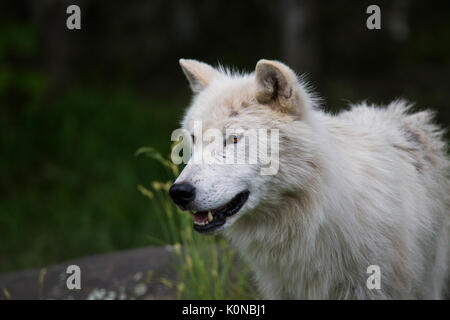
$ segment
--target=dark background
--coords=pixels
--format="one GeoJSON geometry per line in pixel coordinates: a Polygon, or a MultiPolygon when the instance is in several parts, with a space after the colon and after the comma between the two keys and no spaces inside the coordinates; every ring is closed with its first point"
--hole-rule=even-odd
{"type": "Polygon", "coordinates": [[[447,127],[450,121],[448,102],[450,98],[450,2],[401,0],[383,1],[231,1],[161,1],[86,1],[25,1],[1,1],[0,6],[0,272],[40,266],[83,255],[155,244],[162,238],[150,203],[137,190],[137,184],[148,185],[151,181],[168,179],[161,166],[144,158],[136,158],[133,153],[141,146],[152,146],[166,156],[170,149],[170,134],[177,126],[190,97],[190,91],[178,64],[178,58],[193,58],[213,64],[220,63],[251,72],[260,58],[283,60],[300,74],[307,73],[307,78],[322,98],[325,110],[336,112],[362,99],[382,104],[400,96],[416,104],[417,109],[430,108],[436,110],[438,122],[447,127]],[[368,30],[366,8],[371,3],[381,7],[381,30],[368,30]],[[81,30],[68,30],[66,9],[72,3],[81,7],[81,30]]]}

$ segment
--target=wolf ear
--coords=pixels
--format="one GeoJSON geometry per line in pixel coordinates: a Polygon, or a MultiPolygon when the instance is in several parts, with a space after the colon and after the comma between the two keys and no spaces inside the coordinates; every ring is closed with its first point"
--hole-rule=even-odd
{"type": "Polygon", "coordinates": [[[257,89],[256,94],[256,98],[260,103],[270,105],[273,109],[277,109],[282,112],[300,115],[300,116],[304,115],[309,99],[307,93],[300,84],[295,73],[288,67],[282,63],[277,61],[265,60],[258,60],[255,71],[257,89]]]}
{"type": "Polygon", "coordinates": [[[205,63],[194,60],[180,59],[179,62],[182,69],[185,75],[189,82],[191,88],[194,93],[197,93],[203,90],[208,84],[211,80],[214,75],[217,71],[209,65],[205,63]]]}

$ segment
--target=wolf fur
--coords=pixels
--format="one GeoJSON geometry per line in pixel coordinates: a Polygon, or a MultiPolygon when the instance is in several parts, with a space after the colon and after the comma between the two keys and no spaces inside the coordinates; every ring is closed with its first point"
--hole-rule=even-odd
{"type": "Polygon", "coordinates": [[[237,214],[229,218],[221,231],[240,252],[253,268],[257,284],[265,298],[274,299],[441,299],[449,286],[450,199],[449,160],[442,131],[433,121],[431,111],[412,112],[409,104],[402,100],[394,101],[384,108],[364,103],[352,105],[349,110],[333,115],[321,111],[315,98],[290,68],[278,61],[260,60],[251,74],[233,73],[221,67],[215,68],[197,61],[180,59],[180,63],[195,95],[183,121],[183,128],[193,133],[194,120],[202,120],[204,130],[214,127],[223,130],[230,127],[251,128],[278,128],[280,133],[279,156],[279,170],[276,175],[259,175],[258,165],[203,165],[188,163],[176,182],[187,181],[196,186],[197,194],[187,210],[208,210],[224,204],[245,187],[250,191],[249,199],[237,214]],[[381,289],[369,289],[367,267],[378,265],[381,273],[381,289]]]}

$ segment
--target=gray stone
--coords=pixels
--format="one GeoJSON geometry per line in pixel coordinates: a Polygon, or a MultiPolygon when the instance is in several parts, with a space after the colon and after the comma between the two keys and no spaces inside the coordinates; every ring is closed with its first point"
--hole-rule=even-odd
{"type": "Polygon", "coordinates": [[[167,286],[159,279],[164,278],[174,283],[176,279],[173,255],[166,247],[147,247],[126,251],[95,255],[68,261],[41,269],[34,269],[0,275],[0,299],[129,299],[175,299],[175,289],[167,286]],[[69,265],[78,265],[81,270],[81,289],[68,290],[66,283],[67,277],[66,269],[69,265]]]}

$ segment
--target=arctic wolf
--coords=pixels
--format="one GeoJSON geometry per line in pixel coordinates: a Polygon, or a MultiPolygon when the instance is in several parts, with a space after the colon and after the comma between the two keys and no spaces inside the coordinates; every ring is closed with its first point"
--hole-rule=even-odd
{"type": "MultiPolygon", "coordinates": [[[[337,115],[330,115],[320,110],[314,97],[291,69],[279,61],[260,60],[251,74],[233,73],[221,67],[216,68],[198,61],[181,59],[180,64],[195,95],[182,123],[183,128],[198,140],[193,124],[200,120],[203,133],[212,127],[224,132],[231,128],[262,128],[279,130],[279,156],[278,171],[273,174],[261,174],[261,164],[232,164],[196,163],[190,160],[170,190],[171,196],[180,207],[193,213],[195,231],[209,234],[222,232],[252,266],[258,286],[265,297],[273,299],[442,299],[449,284],[449,204],[450,200],[449,161],[441,130],[433,123],[430,111],[413,113],[405,101],[396,101],[382,108],[363,103],[337,115]],[[376,276],[371,270],[380,271],[376,276]]],[[[224,150],[246,143],[241,135],[223,136],[224,150]]],[[[207,145],[212,142],[202,138],[197,144],[207,145]]],[[[193,154],[206,151],[194,145],[193,154]]],[[[225,156],[222,150],[216,150],[218,157],[225,156]]]]}

